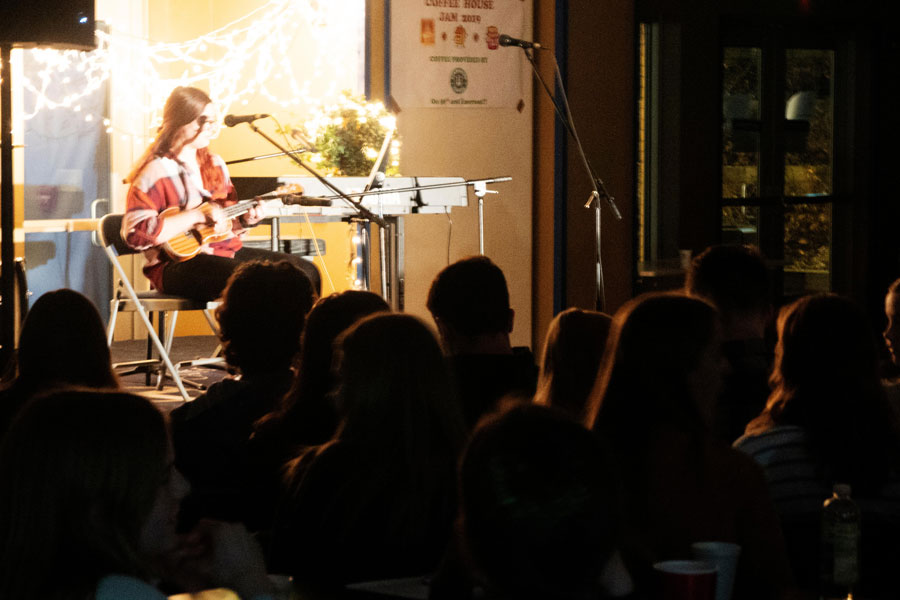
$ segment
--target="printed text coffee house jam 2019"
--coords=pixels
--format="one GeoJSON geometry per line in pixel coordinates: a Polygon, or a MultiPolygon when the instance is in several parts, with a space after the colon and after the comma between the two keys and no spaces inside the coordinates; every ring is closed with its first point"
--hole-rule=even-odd
{"type": "Polygon", "coordinates": [[[494,10],[494,0],[424,0],[426,6],[430,6],[444,8],[454,8],[475,9],[494,10]]]}

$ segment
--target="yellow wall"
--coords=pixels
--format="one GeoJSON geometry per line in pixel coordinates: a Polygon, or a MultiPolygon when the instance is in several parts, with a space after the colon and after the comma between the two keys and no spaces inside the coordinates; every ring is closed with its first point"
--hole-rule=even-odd
{"type": "MultiPolygon", "coordinates": [[[[510,175],[514,181],[490,186],[500,195],[488,195],[484,203],[485,253],[504,270],[509,286],[511,303],[516,314],[512,340],[515,345],[532,345],[532,117],[533,111],[530,67],[523,56],[519,71],[508,76],[523,78],[522,111],[512,108],[402,108],[397,120],[402,141],[401,167],[404,174],[414,176],[456,176],[471,179],[510,175]]],[[[452,209],[452,226],[444,215],[417,215],[406,219],[406,310],[431,322],[425,304],[431,279],[449,262],[478,253],[477,201],[470,191],[468,208],[452,209]]],[[[532,1],[526,3],[526,39],[531,35],[532,1]]],[[[372,2],[381,10],[384,2],[372,2]]]]}

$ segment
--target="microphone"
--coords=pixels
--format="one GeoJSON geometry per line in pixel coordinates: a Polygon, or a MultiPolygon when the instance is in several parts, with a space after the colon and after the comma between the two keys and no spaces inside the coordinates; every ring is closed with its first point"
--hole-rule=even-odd
{"type": "Polygon", "coordinates": [[[517,39],[505,34],[500,34],[498,42],[500,46],[514,46],[526,49],[540,49],[543,47],[538,43],[517,39]]]}
{"type": "Polygon", "coordinates": [[[229,128],[241,123],[249,123],[256,120],[271,116],[267,114],[237,115],[229,114],[225,116],[223,123],[229,128]]]}

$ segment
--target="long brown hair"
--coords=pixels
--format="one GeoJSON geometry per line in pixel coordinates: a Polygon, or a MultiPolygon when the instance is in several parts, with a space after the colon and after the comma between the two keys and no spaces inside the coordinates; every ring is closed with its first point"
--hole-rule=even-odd
{"type": "Polygon", "coordinates": [[[56,385],[74,385],[95,388],[119,388],[119,382],[112,368],[110,351],[107,344],[105,328],[97,309],[89,298],[74,290],[64,288],[48,292],[39,297],[27,314],[20,337],[17,354],[18,364],[18,383],[30,392],[56,385]]]}
{"type": "Polygon", "coordinates": [[[609,429],[611,434],[641,445],[636,436],[647,436],[654,425],[672,426],[684,431],[698,433],[705,428],[703,417],[689,389],[686,376],[697,367],[703,353],[713,339],[717,323],[716,309],[705,301],[673,293],[645,294],[626,303],[614,316],[598,379],[588,404],[586,424],[595,429],[609,429]]]}
{"type": "Polygon", "coordinates": [[[164,107],[162,124],[159,128],[156,138],[147,148],[123,182],[132,183],[148,163],[156,157],[170,155],[176,155],[191,140],[183,136],[182,128],[195,120],[201,115],[204,108],[211,103],[210,97],[202,90],[192,87],[176,87],[169,96],[164,107]]]}
{"type": "Polygon", "coordinates": [[[459,409],[445,362],[436,338],[423,322],[410,315],[381,313],[367,317],[342,334],[337,341],[339,386],[337,392],[338,409],[343,417],[336,438],[360,443],[371,449],[380,447],[391,452],[404,444],[405,459],[414,463],[437,447],[443,449],[452,446],[460,450],[463,439],[459,409]]]}
{"type": "Polygon", "coordinates": [[[534,403],[555,406],[564,410],[580,421],[597,375],[611,325],[611,317],[605,313],[569,308],[556,316],[551,323],[546,336],[534,403]]]}
{"type": "Polygon", "coordinates": [[[141,530],[152,509],[158,488],[167,474],[167,432],[163,415],[146,399],[132,394],[86,390],[67,390],[36,398],[22,410],[0,446],[0,565],[0,597],[27,600],[80,600],[90,597],[100,579],[109,574],[129,575],[149,581],[154,571],[139,547],[141,530]]]}
{"type": "Polygon", "coordinates": [[[586,425],[596,431],[610,447],[624,490],[632,526],[641,527],[653,499],[647,494],[655,438],[670,434],[684,437],[687,443],[685,461],[691,465],[698,484],[706,477],[705,462],[707,426],[688,379],[700,363],[704,353],[715,339],[718,317],[715,308],[705,301],[675,293],[642,295],[624,304],[614,316],[598,379],[588,403],[586,425]]]}
{"type": "Polygon", "coordinates": [[[779,425],[795,425],[803,428],[809,436],[824,479],[852,482],[854,490],[875,491],[889,474],[890,468],[900,467],[900,431],[879,379],[877,348],[874,335],[862,310],[852,300],[832,294],[806,296],[782,309],[777,322],[778,340],[770,383],[772,391],[763,413],[748,425],[747,433],[760,433],[779,425]]]}
{"type": "Polygon", "coordinates": [[[332,369],[334,342],[340,334],[362,318],[377,312],[390,312],[390,306],[378,295],[370,291],[347,290],[319,299],[309,313],[303,330],[298,370],[291,388],[275,411],[261,418],[255,425],[258,434],[280,437],[283,442],[295,446],[306,446],[322,444],[332,436],[337,426],[337,416],[330,393],[336,382],[336,377],[332,369]]]}
{"type": "Polygon", "coordinates": [[[303,465],[314,467],[316,459],[333,445],[349,448],[366,468],[360,470],[359,491],[354,511],[359,512],[388,480],[406,505],[394,505],[394,515],[384,515],[395,531],[401,531],[411,539],[425,531],[426,508],[443,501],[453,501],[445,495],[453,484],[456,462],[464,440],[465,428],[448,369],[435,336],[420,319],[407,314],[377,313],[360,321],[340,336],[336,342],[338,381],[337,400],[340,423],[331,441],[305,451],[291,467],[289,488],[303,494],[303,465]]]}

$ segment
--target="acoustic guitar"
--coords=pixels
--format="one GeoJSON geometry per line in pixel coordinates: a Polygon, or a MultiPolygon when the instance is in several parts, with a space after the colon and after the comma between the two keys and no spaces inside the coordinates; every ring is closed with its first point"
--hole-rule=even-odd
{"type": "MultiPolygon", "coordinates": [[[[179,262],[187,260],[197,255],[203,245],[222,241],[229,238],[231,234],[231,229],[223,233],[218,232],[213,225],[200,224],[175,236],[166,242],[162,244],[162,248],[174,261],[179,262]]],[[[239,201],[231,206],[221,207],[225,217],[229,221],[246,213],[255,207],[270,204],[290,205],[327,206],[331,204],[330,200],[302,197],[303,188],[298,184],[290,184],[280,187],[273,193],[252,199],[239,201]]],[[[207,215],[211,214],[214,206],[207,201],[197,207],[207,215]]],[[[169,214],[176,214],[182,210],[178,207],[172,207],[163,211],[160,215],[164,218],[169,214]]]]}

